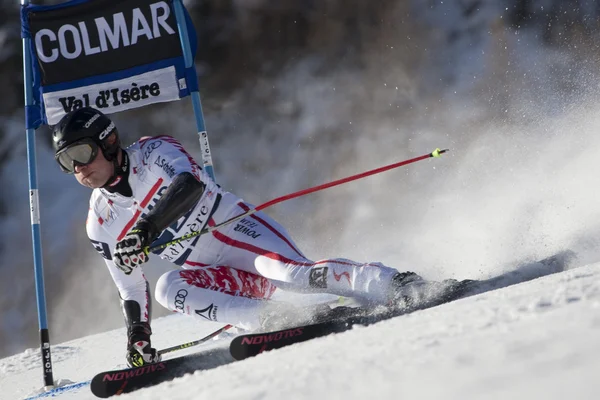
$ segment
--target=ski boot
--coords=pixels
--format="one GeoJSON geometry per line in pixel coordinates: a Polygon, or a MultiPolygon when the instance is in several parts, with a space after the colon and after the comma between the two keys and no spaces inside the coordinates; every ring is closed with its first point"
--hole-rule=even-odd
{"type": "Polygon", "coordinates": [[[465,280],[459,281],[455,279],[446,279],[440,282],[434,281],[427,281],[423,279],[418,275],[410,271],[399,273],[392,278],[391,286],[390,307],[395,310],[408,311],[431,307],[451,301],[460,297],[473,280],[465,280]]]}

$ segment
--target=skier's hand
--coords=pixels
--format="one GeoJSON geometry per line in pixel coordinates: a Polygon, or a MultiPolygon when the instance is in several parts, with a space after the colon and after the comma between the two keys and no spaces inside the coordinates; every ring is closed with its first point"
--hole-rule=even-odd
{"type": "Polygon", "coordinates": [[[116,245],[113,255],[113,260],[118,268],[122,270],[127,275],[131,273],[134,268],[149,260],[147,249],[150,243],[154,240],[155,236],[151,224],[144,220],[140,220],[132,230],[120,241],[116,245]]]}
{"type": "Polygon", "coordinates": [[[129,334],[128,345],[126,359],[128,367],[140,367],[149,364],[158,362],[161,360],[161,356],[157,353],[156,349],[152,348],[150,338],[150,329],[148,324],[144,323],[139,326],[134,327],[129,334]]]}

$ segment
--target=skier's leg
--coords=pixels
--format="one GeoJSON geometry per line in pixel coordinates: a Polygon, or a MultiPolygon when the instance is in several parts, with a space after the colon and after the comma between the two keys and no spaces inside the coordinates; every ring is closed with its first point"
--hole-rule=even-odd
{"type": "Polygon", "coordinates": [[[246,272],[223,266],[174,270],[161,275],[157,283],[155,293],[155,297],[160,304],[173,311],[191,315],[202,320],[226,323],[245,329],[255,329],[260,327],[260,312],[264,307],[266,299],[270,298],[276,288],[264,278],[246,272]]]}
{"type": "Polygon", "coordinates": [[[390,297],[391,283],[393,278],[398,274],[397,270],[387,267],[380,263],[360,263],[345,259],[327,259],[314,262],[306,259],[302,260],[295,260],[283,258],[273,254],[256,257],[255,264],[260,275],[278,282],[278,287],[292,291],[320,293],[329,293],[349,297],[357,297],[370,302],[381,303],[387,303],[390,297]]]}
{"type": "Polygon", "coordinates": [[[303,321],[308,320],[313,309],[299,309],[291,308],[289,304],[273,301],[267,301],[277,288],[266,279],[250,273],[223,266],[210,267],[171,271],[162,275],[157,282],[155,297],[160,304],[173,311],[190,315],[198,319],[230,324],[248,330],[254,330],[265,327],[265,319],[276,314],[281,322],[303,321]]]}
{"type": "MultiPolygon", "coordinates": [[[[344,259],[333,259],[314,261],[307,259],[295,244],[284,228],[264,213],[258,212],[225,229],[212,232],[214,239],[224,243],[217,262],[254,273],[269,279],[278,287],[291,291],[312,293],[319,292],[359,298],[378,303],[385,303],[389,300],[392,279],[399,271],[379,263],[360,263],[344,259]]],[[[242,204],[240,211],[244,211],[248,206],[242,204]]]]}

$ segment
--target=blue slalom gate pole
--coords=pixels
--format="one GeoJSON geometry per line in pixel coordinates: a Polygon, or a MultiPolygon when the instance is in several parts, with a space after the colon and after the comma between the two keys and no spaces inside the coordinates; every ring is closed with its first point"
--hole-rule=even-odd
{"type": "MultiPolygon", "coordinates": [[[[30,208],[32,234],[34,269],[40,339],[44,385],[46,389],[54,387],[53,373],[49,335],[47,320],[45,290],[43,271],[42,253],[40,229],[39,194],[38,193],[35,139],[35,129],[30,127],[26,117],[26,128],[30,208]]],[[[31,58],[29,51],[31,38],[23,36],[23,63],[25,106],[26,115],[29,106],[33,106],[31,58]]],[[[21,6],[29,5],[29,0],[21,0],[21,6]]]]}
{"type": "MultiPolygon", "coordinates": [[[[200,94],[197,90],[190,93],[196,120],[196,124],[199,137],[201,151],[203,162],[203,167],[213,180],[216,181],[214,174],[212,158],[206,129],[203,115],[200,94]]],[[[185,67],[189,68],[193,67],[194,60],[189,39],[184,10],[181,0],[173,0],[175,14],[179,32],[180,40],[182,46],[184,57],[185,67]]]]}

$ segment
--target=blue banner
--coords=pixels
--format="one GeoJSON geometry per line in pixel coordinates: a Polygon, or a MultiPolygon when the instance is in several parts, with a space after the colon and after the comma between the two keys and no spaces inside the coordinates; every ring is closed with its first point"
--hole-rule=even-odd
{"type": "MultiPolygon", "coordinates": [[[[199,89],[194,64],[186,68],[172,0],[72,0],[67,2],[51,6],[28,5],[23,7],[21,15],[23,38],[30,38],[30,55],[33,80],[33,104],[26,108],[27,128],[38,128],[41,124],[55,125],[65,113],[88,105],[108,114],[144,106],[150,104],[177,100],[199,89]]],[[[196,33],[190,18],[186,11],[185,19],[193,56],[196,50],[196,33]]]]}

